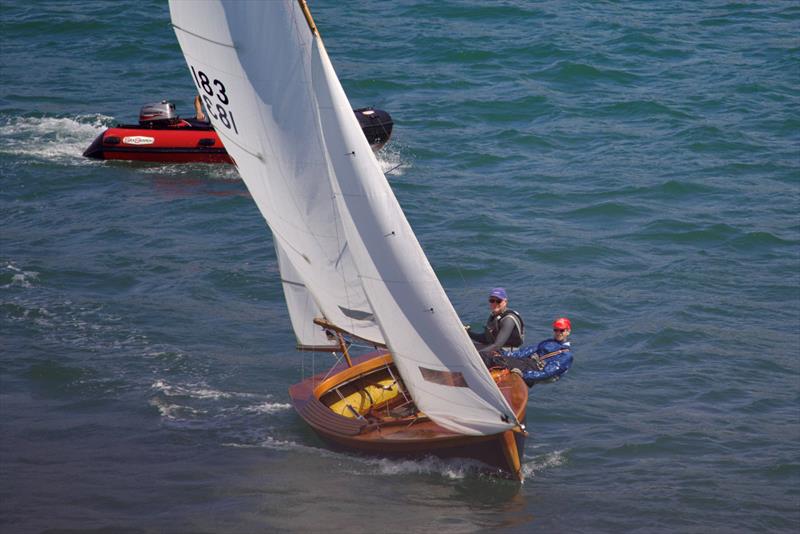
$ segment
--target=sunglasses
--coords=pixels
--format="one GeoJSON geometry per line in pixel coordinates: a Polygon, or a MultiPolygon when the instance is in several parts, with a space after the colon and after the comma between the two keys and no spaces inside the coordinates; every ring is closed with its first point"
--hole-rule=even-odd
{"type": "Polygon", "coordinates": [[[553,331],[555,332],[562,333],[566,331],[566,329],[558,329],[554,328],[553,331]]]}
{"type": "Polygon", "coordinates": [[[501,303],[502,301],[502,300],[494,298],[491,298],[487,301],[490,303],[494,304],[501,303]]]}

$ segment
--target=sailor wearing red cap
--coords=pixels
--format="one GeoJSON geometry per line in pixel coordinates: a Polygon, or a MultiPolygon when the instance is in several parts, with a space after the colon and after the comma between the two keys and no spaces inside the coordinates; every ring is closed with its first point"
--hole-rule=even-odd
{"type": "Polygon", "coordinates": [[[560,343],[564,346],[569,347],[570,345],[568,338],[571,333],[571,324],[569,319],[565,317],[562,317],[555,320],[552,325],[554,334],[553,341],[560,343]]]}
{"type": "Polygon", "coordinates": [[[564,316],[553,321],[553,337],[540,342],[536,347],[530,346],[511,351],[503,351],[498,355],[491,357],[487,364],[491,367],[504,367],[522,376],[529,387],[538,382],[557,379],[570,368],[573,362],[573,356],[568,338],[571,333],[571,321],[564,316]]]}

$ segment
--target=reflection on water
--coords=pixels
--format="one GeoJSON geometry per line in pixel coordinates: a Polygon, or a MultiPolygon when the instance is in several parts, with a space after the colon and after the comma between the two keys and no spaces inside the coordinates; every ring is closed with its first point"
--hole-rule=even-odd
{"type": "Polygon", "coordinates": [[[169,198],[180,198],[198,196],[237,197],[235,196],[250,198],[250,194],[244,184],[238,177],[234,180],[229,178],[215,179],[204,176],[176,176],[170,173],[156,174],[151,177],[154,189],[159,193],[169,198]]]}

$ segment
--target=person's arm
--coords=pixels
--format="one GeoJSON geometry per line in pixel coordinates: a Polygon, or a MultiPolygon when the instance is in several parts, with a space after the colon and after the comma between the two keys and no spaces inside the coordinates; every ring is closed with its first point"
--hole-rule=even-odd
{"type": "Polygon", "coordinates": [[[475,332],[470,329],[471,330],[467,330],[467,332],[469,336],[473,341],[477,341],[481,343],[486,343],[485,333],[483,332],[479,333],[475,332]]]}
{"type": "Polygon", "coordinates": [[[515,322],[506,316],[501,322],[500,329],[493,343],[482,348],[479,352],[486,354],[490,354],[501,350],[505,345],[512,334],[514,329],[516,326],[515,322]]]}
{"type": "Polygon", "coordinates": [[[535,352],[535,347],[531,346],[522,347],[503,352],[503,356],[511,358],[519,359],[523,359],[538,358],[535,352]]]}
{"type": "Polygon", "coordinates": [[[203,111],[201,99],[199,95],[196,95],[194,101],[194,106],[196,114],[195,118],[200,121],[205,121],[206,119],[205,115],[203,111]]]}

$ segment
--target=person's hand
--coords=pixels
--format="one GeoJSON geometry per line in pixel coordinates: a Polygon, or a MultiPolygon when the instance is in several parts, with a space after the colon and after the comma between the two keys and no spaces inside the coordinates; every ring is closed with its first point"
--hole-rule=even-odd
{"type": "Polygon", "coordinates": [[[198,111],[196,114],[196,119],[200,121],[205,121],[206,119],[205,115],[202,111],[198,111]]]}

